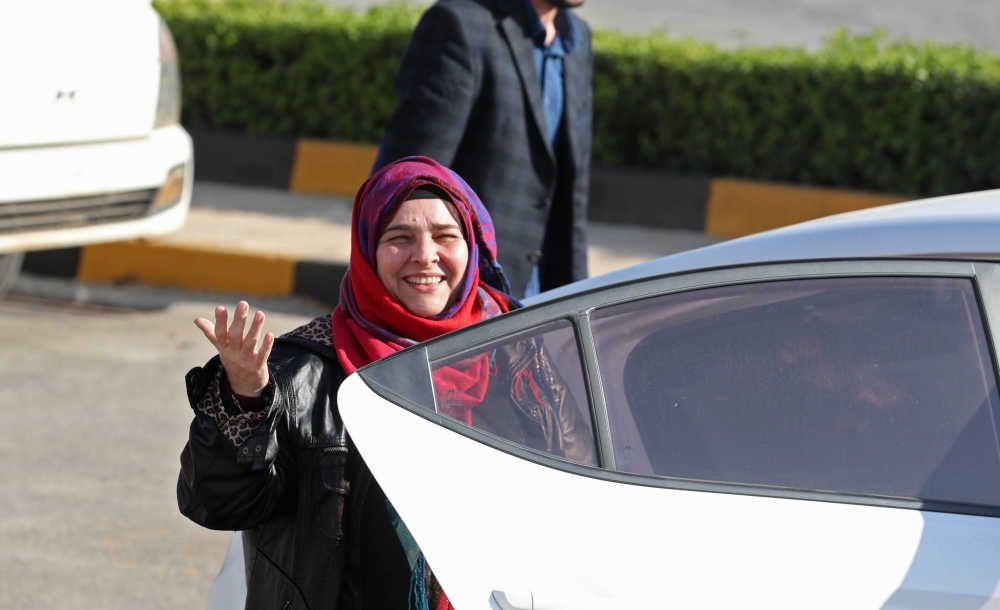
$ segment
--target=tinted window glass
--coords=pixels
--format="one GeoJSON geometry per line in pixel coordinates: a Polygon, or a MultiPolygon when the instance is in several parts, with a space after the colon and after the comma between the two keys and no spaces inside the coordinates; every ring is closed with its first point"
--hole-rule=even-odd
{"type": "Polygon", "coordinates": [[[438,412],[460,422],[517,444],[562,458],[589,464],[596,464],[596,451],[587,396],[584,383],[580,356],[573,327],[568,321],[557,321],[518,335],[480,347],[450,358],[432,363],[432,376],[438,412]]]}
{"type": "Polygon", "coordinates": [[[717,288],[663,296],[599,310],[593,316],[593,328],[609,412],[618,469],[630,472],[715,481],[995,505],[1000,505],[1000,473],[996,421],[998,397],[995,376],[971,280],[938,278],[863,278],[786,281],[717,288]]]}

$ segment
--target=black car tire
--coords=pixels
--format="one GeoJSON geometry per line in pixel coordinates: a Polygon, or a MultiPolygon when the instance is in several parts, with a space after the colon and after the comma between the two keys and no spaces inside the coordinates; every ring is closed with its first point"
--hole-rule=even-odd
{"type": "Polygon", "coordinates": [[[24,259],[24,253],[20,252],[12,252],[14,253],[0,254],[0,295],[5,294],[11,287],[18,276],[24,259]]]}

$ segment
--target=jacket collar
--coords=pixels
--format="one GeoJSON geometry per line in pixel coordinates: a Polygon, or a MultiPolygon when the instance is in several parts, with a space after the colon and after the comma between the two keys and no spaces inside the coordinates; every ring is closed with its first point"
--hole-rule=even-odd
{"type": "MultiPolygon", "coordinates": [[[[580,30],[569,9],[565,9],[558,12],[555,21],[555,25],[557,32],[557,38],[561,46],[564,55],[569,55],[579,46],[580,30]]],[[[522,12],[525,17],[526,29],[536,48],[540,48],[544,44],[546,33],[545,27],[532,5],[530,0],[521,0],[522,12]]]]}

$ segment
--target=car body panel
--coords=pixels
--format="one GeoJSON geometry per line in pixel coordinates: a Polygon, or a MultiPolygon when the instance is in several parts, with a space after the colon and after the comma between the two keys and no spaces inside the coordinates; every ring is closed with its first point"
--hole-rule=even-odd
{"type": "Polygon", "coordinates": [[[179,202],[160,212],[132,220],[52,229],[17,232],[0,232],[0,253],[56,248],[164,235],[182,228],[188,211],[193,183],[193,145],[190,137],[180,125],[156,129],[146,138],[118,141],[20,149],[0,149],[0,216],[4,205],[43,200],[55,200],[157,188],[163,184],[172,168],[182,166],[186,167],[183,194],[179,202]]]}
{"type": "MultiPolygon", "coordinates": [[[[548,609],[680,607],[857,608],[1000,608],[1000,508],[941,505],[924,501],[728,484],[631,474],[615,471],[604,396],[588,320],[594,307],[713,286],[827,277],[945,277],[974,279],[987,332],[1000,316],[1000,268],[995,262],[862,259],[688,269],[689,273],[648,274],[633,281],[568,294],[421,344],[362,369],[342,384],[338,405],[354,442],[427,556],[427,560],[458,609],[527,607],[548,609]],[[428,378],[430,364],[457,356],[470,349],[561,318],[577,323],[603,468],[566,462],[479,432],[436,413],[428,378]]],[[[986,210],[984,224],[1000,213],[986,210]]]]}
{"type": "Polygon", "coordinates": [[[535,609],[634,608],[665,607],[705,608],[765,605],[770,608],[926,608],[929,601],[948,607],[982,607],[994,593],[1000,570],[1000,521],[992,518],[848,504],[666,489],[614,482],[540,466],[456,433],[405,410],[375,394],[357,374],[344,382],[338,397],[341,412],[359,450],[424,551],[433,570],[458,609],[488,608],[493,590],[530,591],[535,609]]]}
{"type": "Polygon", "coordinates": [[[176,56],[168,30],[148,0],[100,0],[92,3],[65,0],[0,3],[0,50],[7,59],[0,67],[0,78],[5,94],[0,101],[0,254],[153,237],[177,231],[186,219],[193,182],[193,148],[190,136],[175,120],[179,113],[179,96],[161,95],[161,83],[175,94],[180,84],[170,58],[176,56]],[[158,116],[161,105],[165,119],[158,116]]]}
{"type": "Polygon", "coordinates": [[[0,80],[6,93],[0,100],[0,149],[7,148],[140,138],[149,136],[156,111],[159,79],[158,17],[148,3],[133,0],[103,0],[96,2],[80,2],[72,0],[33,0],[29,2],[8,2],[0,4],[0,52],[6,59],[0,65],[0,80]]]}

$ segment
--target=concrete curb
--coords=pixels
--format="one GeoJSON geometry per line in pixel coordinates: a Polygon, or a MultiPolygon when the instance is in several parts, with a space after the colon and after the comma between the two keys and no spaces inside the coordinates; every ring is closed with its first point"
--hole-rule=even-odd
{"type": "MultiPolygon", "coordinates": [[[[680,174],[649,170],[595,166],[592,171],[589,219],[602,222],[674,229],[689,229],[727,237],[738,237],[830,215],[910,200],[914,197],[792,185],[719,177],[680,174]]],[[[286,189],[295,192],[353,197],[370,172],[378,151],[377,146],[303,138],[283,138],[189,129],[194,141],[198,177],[203,180],[286,189]]]]}
{"type": "Polygon", "coordinates": [[[224,249],[214,245],[180,245],[138,240],[132,241],[26,253],[23,271],[34,276],[74,279],[84,282],[125,283],[137,282],[150,285],[268,297],[300,296],[312,298],[332,306],[338,302],[340,283],[347,270],[347,264],[324,261],[299,260],[291,258],[264,254],[260,255],[224,249]]]}

